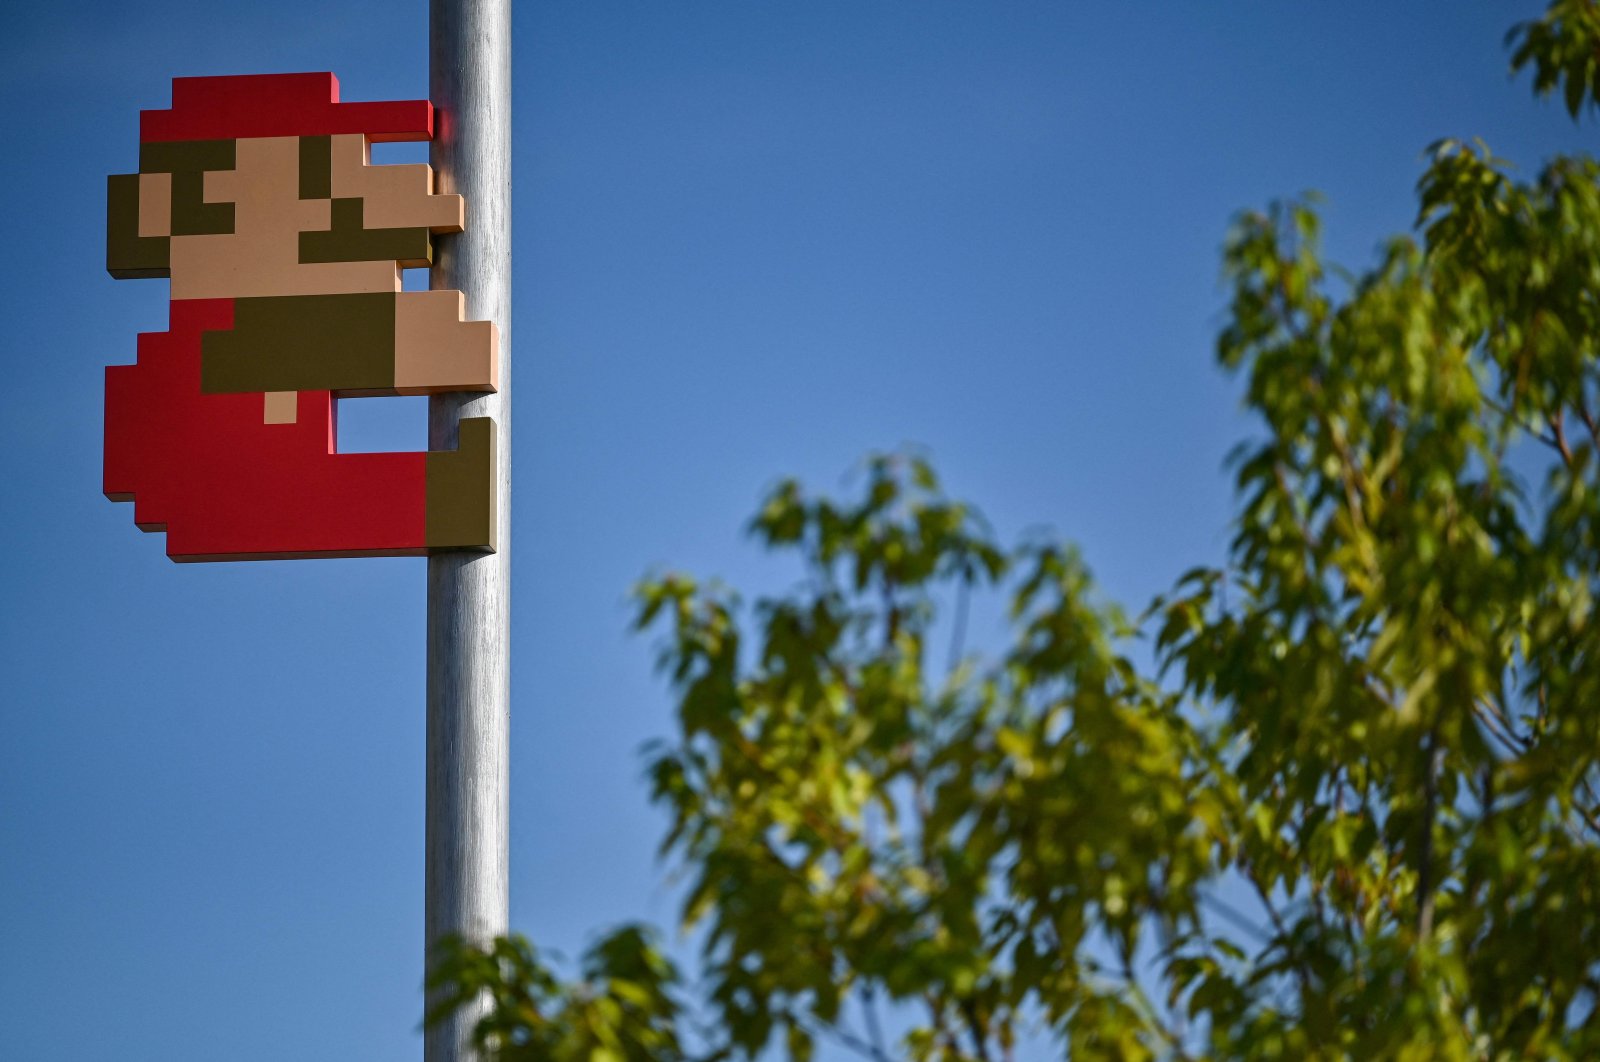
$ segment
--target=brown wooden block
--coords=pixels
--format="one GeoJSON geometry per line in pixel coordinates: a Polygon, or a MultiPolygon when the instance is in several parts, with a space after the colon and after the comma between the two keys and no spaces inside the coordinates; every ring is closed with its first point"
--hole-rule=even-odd
{"type": "Polygon", "coordinates": [[[369,139],[359,133],[331,137],[331,196],[338,198],[358,198],[364,200],[364,224],[372,228],[404,228],[420,226],[437,233],[460,232],[464,225],[464,200],[460,195],[434,195],[434,174],[427,164],[371,164],[369,139]]]}
{"type": "Polygon", "coordinates": [[[236,164],[236,141],[231,139],[164,142],[145,142],[140,145],[140,170],[144,173],[216,170],[233,170],[236,164]]]}
{"type": "Polygon", "coordinates": [[[423,227],[397,228],[366,228],[363,199],[355,198],[333,198],[331,226],[327,231],[301,232],[299,238],[299,258],[302,264],[365,261],[393,261],[406,268],[423,268],[432,265],[432,248],[429,230],[423,227]]]}
{"type": "Polygon", "coordinates": [[[107,186],[107,271],[117,279],[154,278],[169,276],[170,242],[166,237],[140,236],[141,177],[137,174],[109,175],[107,186]]]}
{"type": "Polygon", "coordinates": [[[300,138],[299,153],[299,198],[304,199],[327,199],[332,197],[331,137],[327,136],[306,136],[300,138]]]}
{"type": "Polygon", "coordinates": [[[458,449],[451,451],[431,451],[426,454],[426,519],[425,542],[430,552],[457,550],[492,552],[496,551],[497,501],[495,482],[496,430],[491,418],[468,418],[460,421],[458,449]]]}
{"type": "Polygon", "coordinates": [[[460,291],[400,292],[395,301],[394,389],[400,395],[420,395],[451,391],[495,392],[498,379],[499,337],[494,323],[485,321],[463,321],[466,300],[460,291]]]}
{"type": "Polygon", "coordinates": [[[232,140],[199,141],[141,144],[140,169],[146,174],[164,173],[170,175],[172,196],[170,221],[172,235],[193,235],[233,232],[234,210],[232,203],[205,199],[206,171],[225,171],[234,169],[236,158],[236,142],[232,140]]]}
{"type": "Polygon", "coordinates": [[[256,297],[234,301],[234,325],[232,331],[208,331],[202,334],[201,392],[210,393],[289,391],[354,391],[391,394],[394,387],[395,293],[256,297]]]}
{"type": "Polygon", "coordinates": [[[205,196],[206,172],[198,170],[178,170],[170,174],[172,195],[170,224],[173,236],[184,236],[233,233],[235,221],[235,204],[231,202],[207,202],[205,196]]]}
{"type": "Polygon", "coordinates": [[[300,137],[277,137],[238,140],[235,169],[205,172],[204,195],[208,201],[231,201],[235,206],[235,226],[232,234],[173,237],[171,253],[172,298],[179,300],[399,291],[402,283],[396,261],[300,263],[299,238],[301,231],[330,229],[332,207],[327,199],[300,200],[300,137]]]}

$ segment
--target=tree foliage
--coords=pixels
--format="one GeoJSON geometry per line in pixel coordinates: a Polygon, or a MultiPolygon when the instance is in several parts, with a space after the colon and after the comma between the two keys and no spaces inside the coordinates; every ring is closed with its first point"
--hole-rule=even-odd
{"type": "MultiPolygon", "coordinates": [[[[488,991],[494,1004],[478,1041],[497,1060],[750,1058],[775,1044],[804,1060],[822,1038],[874,1059],[999,1060],[1025,1039],[1051,1039],[1072,1057],[1600,1058],[1600,321],[1600,163],[1559,157],[1521,183],[1480,145],[1438,143],[1420,183],[1417,234],[1392,240],[1369,272],[1343,281],[1321,260],[1315,204],[1298,201],[1240,218],[1225,247],[1230,305],[1218,359],[1243,376],[1262,430],[1236,452],[1239,512],[1226,566],[1192,571],[1134,622],[1100,601],[1077,554],[1047,542],[1001,548],[971,508],[945,498],[928,466],[907,456],[873,459],[859,496],[841,503],[781,484],[750,525],[758,541],[801,558],[806,578],[792,593],[744,607],[731,593],[673,574],[640,587],[638,626],[663,632],[662,666],[677,693],[679,736],[649,751],[653,798],[671,817],[663,851],[689,875],[683,918],[704,944],[703,973],[691,992],[640,929],[602,938],[575,982],[561,982],[524,940],[451,947],[434,971],[449,1006],[488,991]],[[1005,598],[1009,636],[994,654],[958,650],[969,594],[1005,598]]],[[[1600,98],[1600,4],[1560,0],[1510,35],[1514,63],[1576,115],[1600,98]]]]}

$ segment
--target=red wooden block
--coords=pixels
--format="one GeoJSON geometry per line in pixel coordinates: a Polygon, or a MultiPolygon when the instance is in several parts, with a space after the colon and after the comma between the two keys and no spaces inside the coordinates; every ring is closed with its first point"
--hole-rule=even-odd
{"type": "Polygon", "coordinates": [[[141,111],[141,142],[365,133],[372,142],[430,140],[433,134],[433,107],[428,100],[340,103],[338,79],[330,72],[173,78],[171,109],[141,111]]]}

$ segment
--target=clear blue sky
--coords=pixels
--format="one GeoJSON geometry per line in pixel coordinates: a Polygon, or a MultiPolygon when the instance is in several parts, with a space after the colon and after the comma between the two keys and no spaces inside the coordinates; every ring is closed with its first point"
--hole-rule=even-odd
{"type": "MultiPolygon", "coordinates": [[[[671,726],[649,641],[626,635],[626,590],[644,571],[668,565],[771,591],[789,579],[739,533],[764,487],[785,473],[833,488],[867,451],[918,443],[1008,539],[1042,524],[1080,543],[1110,595],[1139,607],[1190,565],[1220,559],[1231,506],[1223,455],[1249,427],[1210,352],[1222,309],[1217,250],[1233,212],[1309,188],[1325,191],[1332,253],[1353,265],[1412,220],[1420,151],[1440,135],[1480,136],[1531,174],[1542,156],[1594,140],[1508,78],[1501,34],[1538,3],[966,2],[522,2],[515,19],[515,402],[512,924],[541,942],[575,953],[596,929],[632,917],[674,922],[673,894],[652,857],[661,822],[646,805],[637,746],[671,726]]],[[[0,44],[14,237],[0,406],[0,667],[0,1038],[16,1060],[389,1060],[421,1057],[423,562],[383,560],[177,566],[99,491],[104,365],[133,361],[135,332],[165,328],[166,282],[112,281],[103,270],[104,175],[137,167],[137,110],[167,105],[170,76],[333,69],[348,100],[416,98],[427,92],[425,3],[367,0],[35,5],[11,12],[0,44]]],[[[425,434],[420,400],[366,400],[345,445],[420,449],[425,434]]]]}

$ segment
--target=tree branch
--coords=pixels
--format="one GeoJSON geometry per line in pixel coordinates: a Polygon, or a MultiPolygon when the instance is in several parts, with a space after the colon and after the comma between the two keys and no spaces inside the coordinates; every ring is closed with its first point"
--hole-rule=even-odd
{"type": "Polygon", "coordinates": [[[1424,941],[1432,934],[1434,913],[1434,867],[1433,830],[1437,812],[1438,737],[1436,724],[1429,732],[1425,744],[1424,811],[1420,831],[1420,847],[1418,863],[1418,900],[1416,930],[1419,938],[1424,941]]]}

